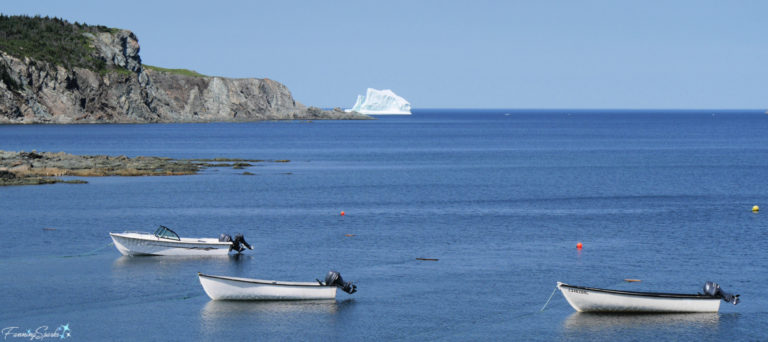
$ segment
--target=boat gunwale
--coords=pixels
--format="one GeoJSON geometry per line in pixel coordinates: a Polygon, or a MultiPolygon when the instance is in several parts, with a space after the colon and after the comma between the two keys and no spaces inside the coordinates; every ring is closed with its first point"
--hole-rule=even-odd
{"type": "MultiPolygon", "coordinates": [[[[210,241],[209,242],[203,241],[189,241],[166,239],[162,239],[150,233],[140,232],[131,232],[115,233],[109,232],[110,236],[117,236],[122,238],[138,240],[146,241],[161,242],[167,242],[177,244],[198,244],[217,245],[228,246],[232,245],[232,242],[210,241]],[[156,238],[154,239],[150,238],[146,239],[138,237],[130,236],[124,234],[135,234],[146,235],[156,238]]],[[[180,238],[181,239],[216,239],[214,238],[180,238]]]]}
{"type": "Polygon", "coordinates": [[[222,276],[209,275],[198,272],[198,276],[201,277],[217,279],[240,282],[247,283],[266,285],[288,286],[301,287],[327,287],[326,285],[322,285],[318,283],[306,282],[291,282],[271,280],[232,277],[222,276]]]}
{"type": "Polygon", "coordinates": [[[680,299],[719,300],[722,299],[721,298],[704,294],[687,294],[673,293],[651,292],[628,291],[596,288],[572,285],[558,282],[558,287],[563,287],[596,292],[600,292],[610,294],[623,295],[641,297],[661,298],[680,299]]]}

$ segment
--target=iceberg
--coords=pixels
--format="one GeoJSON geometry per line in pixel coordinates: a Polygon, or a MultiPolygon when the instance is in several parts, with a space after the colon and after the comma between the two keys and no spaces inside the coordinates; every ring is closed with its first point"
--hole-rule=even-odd
{"type": "Polygon", "coordinates": [[[353,108],[345,110],[347,112],[357,112],[362,114],[373,115],[398,114],[403,115],[411,115],[411,106],[409,102],[397,95],[391,90],[387,89],[383,90],[368,88],[365,96],[361,95],[358,95],[357,100],[353,108]]]}

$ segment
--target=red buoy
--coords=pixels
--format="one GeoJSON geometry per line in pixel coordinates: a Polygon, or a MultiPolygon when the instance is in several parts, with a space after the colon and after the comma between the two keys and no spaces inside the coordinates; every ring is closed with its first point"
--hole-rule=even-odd
{"type": "Polygon", "coordinates": [[[578,242],[576,246],[578,250],[579,249],[582,249],[583,246],[581,242],[578,242]]]}
{"type": "Polygon", "coordinates": [[[345,212],[343,211],[341,211],[340,214],[341,216],[345,216],[345,212]]]}

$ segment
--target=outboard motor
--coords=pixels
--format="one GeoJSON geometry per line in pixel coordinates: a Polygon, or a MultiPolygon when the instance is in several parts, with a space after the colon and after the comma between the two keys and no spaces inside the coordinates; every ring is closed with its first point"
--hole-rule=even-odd
{"type": "Polygon", "coordinates": [[[241,234],[236,234],[234,239],[232,242],[232,246],[230,247],[230,251],[233,250],[237,251],[239,253],[246,249],[247,248],[252,250],[254,248],[244,240],[244,236],[241,234]]]}
{"type": "Polygon", "coordinates": [[[322,285],[329,286],[336,286],[340,288],[345,292],[352,294],[356,292],[356,285],[352,284],[352,282],[344,282],[344,281],[339,272],[338,272],[332,270],[328,272],[325,278],[325,283],[322,285]]]}
{"type": "Polygon", "coordinates": [[[219,242],[232,242],[232,239],[230,235],[223,233],[222,233],[219,238],[219,242]]]}
{"type": "Polygon", "coordinates": [[[735,305],[740,302],[739,296],[738,294],[734,295],[726,292],[722,290],[718,284],[710,281],[707,281],[704,286],[703,290],[705,294],[711,296],[721,298],[725,301],[731,303],[735,305]]]}
{"type": "Polygon", "coordinates": [[[232,238],[229,234],[222,233],[219,238],[219,242],[232,242],[229,251],[235,250],[239,253],[246,249],[253,249],[253,247],[244,240],[244,236],[241,234],[236,234],[234,240],[232,238]]]}

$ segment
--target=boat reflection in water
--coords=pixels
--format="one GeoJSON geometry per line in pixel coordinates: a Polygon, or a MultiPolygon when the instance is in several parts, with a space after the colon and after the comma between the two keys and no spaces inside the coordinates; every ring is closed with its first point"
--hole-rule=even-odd
{"type": "Polygon", "coordinates": [[[201,312],[201,316],[205,319],[210,319],[227,318],[233,316],[268,314],[335,314],[339,308],[339,303],[334,299],[329,299],[325,300],[291,301],[208,301],[201,312]]]}
{"type": "Polygon", "coordinates": [[[585,313],[575,312],[568,317],[563,324],[565,332],[570,333],[577,333],[588,332],[592,333],[599,332],[607,333],[614,332],[620,333],[635,329],[644,330],[675,330],[679,328],[687,330],[690,329],[702,330],[711,329],[716,330],[719,324],[720,314],[716,313],[690,313],[678,314],[674,313],[656,314],[627,314],[605,313],[585,313]]]}
{"type": "MultiPolygon", "coordinates": [[[[310,326],[319,327],[327,327],[330,331],[314,331],[316,337],[334,333],[336,322],[344,311],[354,305],[354,299],[340,301],[332,300],[280,301],[220,301],[212,300],[207,302],[200,311],[200,321],[201,333],[206,337],[232,336],[232,326],[247,326],[256,331],[280,331],[293,332],[299,339],[302,329],[310,326]]],[[[268,335],[260,337],[264,339],[269,339],[268,335]]],[[[307,339],[313,335],[306,335],[307,339]]],[[[308,332],[313,329],[304,329],[308,332]]]]}
{"type": "Polygon", "coordinates": [[[173,292],[182,296],[199,295],[206,296],[196,285],[194,274],[199,269],[216,269],[232,274],[239,274],[255,262],[255,258],[250,255],[224,255],[222,256],[172,256],[155,258],[151,257],[142,257],[122,256],[114,260],[111,266],[110,278],[114,285],[137,296],[143,296],[173,292]]]}
{"type": "Polygon", "coordinates": [[[253,257],[235,254],[231,255],[193,256],[172,256],[160,258],[135,257],[131,256],[121,256],[115,259],[112,265],[112,269],[121,269],[125,270],[138,269],[146,271],[148,266],[159,269],[172,269],[184,266],[194,267],[209,266],[215,266],[236,265],[242,262],[247,262],[253,257]]]}

